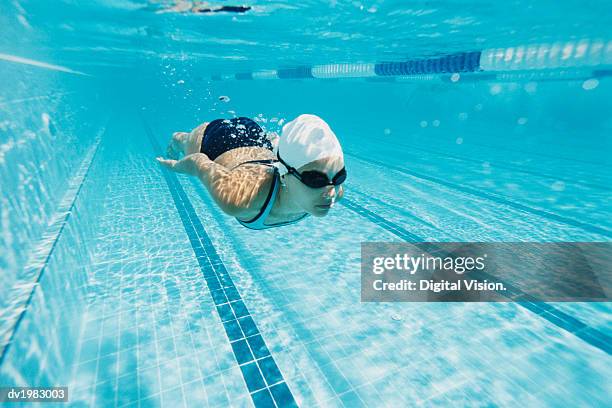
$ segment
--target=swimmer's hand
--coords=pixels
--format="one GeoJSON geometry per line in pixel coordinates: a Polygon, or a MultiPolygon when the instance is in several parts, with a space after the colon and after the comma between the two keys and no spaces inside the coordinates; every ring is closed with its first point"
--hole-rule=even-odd
{"type": "Polygon", "coordinates": [[[173,170],[176,165],[178,161],[177,160],[169,159],[165,159],[161,156],[156,158],[159,164],[171,170],[173,170]]]}

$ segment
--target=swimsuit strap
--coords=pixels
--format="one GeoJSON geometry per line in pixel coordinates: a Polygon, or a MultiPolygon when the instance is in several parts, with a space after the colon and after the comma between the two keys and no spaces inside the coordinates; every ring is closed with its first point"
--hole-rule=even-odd
{"type": "Polygon", "coordinates": [[[254,229],[263,229],[269,227],[264,223],[273,207],[277,195],[280,188],[280,183],[278,170],[275,166],[274,171],[274,176],[273,184],[263,205],[259,213],[252,220],[246,221],[238,220],[241,224],[249,228],[254,229]]]}
{"type": "Polygon", "coordinates": [[[271,167],[276,167],[275,164],[279,162],[278,160],[274,159],[263,159],[259,160],[254,160],[243,162],[232,168],[233,169],[244,164],[251,164],[249,163],[260,164],[268,165],[271,167]]]}
{"type": "Polygon", "coordinates": [[[263,206],[255,218],[248,221],[243,221],[236,218],[240,224],[248,228],[258,230],[276,227],[280,227],[284,225],[294,224],[297,222],[302,220],[311,214],[306,213],[297,219],[268,225],[265,223],[271,211],[277,196],[280,189],[280,174],[277,167],[274,165],[274,180],[263,206]]]}
{"type": "Polygon", "coordinates": [[[261,160],[257,160],[247,161],[240,164],[253,163],[263,163],[261,164],[267,163],[272,164],[278,162],[279,162],[279,160],[273,159],[259,159],[261,160]]]}
{"type": "Polygon", "coordinates": [[[273,184],[261,209],[257,216],[248,221],[244,221],[237,219],[239,223],[248,228],[258,230],[287,225],[298,222],[310,215],[307,213],[295,220],[284,222],[269,225],[265,225],[265,221],[268,217],[273,207],[280,188],[280,174],[278,168],[273,164],[278,162],[278,160],[253,160],[241,164],[250,163],[255,163],[268,164],[272,167],[274,167],[274,176],[273,184]]]}

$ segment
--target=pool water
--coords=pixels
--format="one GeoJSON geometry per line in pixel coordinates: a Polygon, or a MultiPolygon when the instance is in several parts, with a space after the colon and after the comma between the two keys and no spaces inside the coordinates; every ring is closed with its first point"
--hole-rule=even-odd
{"type": "Polygon", "coordinates": [[[245,1],[251,9],[243,13],[170,13],[171,1],[2,1],[0,55],[0,386],[66,386],[71,406],[130,407],[166,406],[348,407],[449,406],[610,406],[612,308],[609,303],[361,303],[360,246],[361,242],[475,241],[480,242],[610,241],[612,234],[612,117],[610,113],[612,51],[609,2],[548,2],[487,4],[446,1],[261,2],[245,1]],[[261,231],[248,230],[220,211],[198,179],[163,171],[154,159],[163,153],[173,131],[187,131],[218,117],[248,116],[271,132],[303,112],[324,117],[342,142],[348,174],[345,197],[325,218],[311,217],[295,225],[261,231]]]}

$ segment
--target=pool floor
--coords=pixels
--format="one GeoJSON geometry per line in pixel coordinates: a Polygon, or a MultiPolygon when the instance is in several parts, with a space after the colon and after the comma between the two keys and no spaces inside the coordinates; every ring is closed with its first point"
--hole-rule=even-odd
{"type": "MultiPolygon", "coordinates": [[[[376,195],[381,176],[374,151],[348,144],[347,164],[362,183],[348,181],[346,202],[328,217],[285,228],[260,232],[247,230],[218,210],[197,180],[165,172],[153,160],[168,138],[150,115],[133,112],[114,113],[101,138],[77,197],[74,210],[49,259],[39,287],[5,357],[0,374],[1,383],[32,385],[68,385],[71,406],[137,407],[162,406],[301,406],[305,407],[412,406],[607,406],[610,401],[610,345],[602,343],[611,329],[610,308],[607,304],[560,304],[551,306],[579,319],[594,336],[579,336],[578,331],[516,303],[425,303],[360,303],[360,242],[458,238],[477,232],[484,241],[493,222],[508,222],[519,237],[521,228],[546,217],[488,197],[469,195],[470,191],[447,193],[454,186],[393,170],[385,174],[386,182],[405,183],[408,177],[415,178],[405,192],[424,201],[376,195]],[[43,342],[30,335],[41,324],[55,301],[65,313],[43,342]],[[74,240],[87,243],[87,257],[68,274],[60,256],[71,253],[74,240]],[[473,222],[453,225],[455,233],[441,227],[440,220],[454,212],[473,222]],[[52,293],[54,285],[63,285],[70,296],[45,303],[45,293],[52,293]],[[62,353],[71,355],[65,367],[52,366],[62,353]],[[425,215],[443,206],[434,219],[425,215]],[[467,200],[481,201],[477,207],[467,200]],[[458,203],[457,194],[466,194],[458,203]]],[[[552,230],[563,218],[545,220],[552,230]]]]}

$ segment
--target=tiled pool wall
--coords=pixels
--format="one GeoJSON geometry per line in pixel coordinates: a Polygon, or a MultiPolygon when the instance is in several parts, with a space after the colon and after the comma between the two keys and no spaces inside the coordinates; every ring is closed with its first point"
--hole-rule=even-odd
{"type": "Polygon", "coordinates": [[[90,260],[87,235],[89,225],[79,218],[83,207],[75,202],[95,152],[95,139],[101,137],[105,125],[103,115],[95,110],[96,93],[87,89],[90,83],[72,79],[64,73],[51,72],[37,68],[2,63],[0,76],[11,80],[4,82],[0,96],[0,158],[1,202],[0,272],[2,283],[0,290],[0,380],[1,384],[30,385],[53,385],[69,376],[81,322],[82,291],[86,281],[86,268],[90,260]]]}
{"type": "MultiPolygon", "coordinates": [[[[30,247],[40,236],[63,195],[68,182],[79,165],[83,155],[100,130],[102,123],[93,116],[85,116],[92,107],[89,103],[85,106],[63,74],[50,74],[35,68],[29,69],[2,63],[0,75],[12,79],[4,84],[0,96],[0,176],[2,180],[2,207],[5,214],[2,227],[4,234],[0,243],[0,268],[8,272],[22,269],[27,260],[30,247]]],[[[2,301],[7,299],[5,292],[0,292],[2,301]]],[[[0,291],[12,286],[7,283],[0,291]]]]}
{"type": "Polygon", "coordinates": [[[87,287],[87,267],[91,258],[91,248],[88,244],[87,227],[79,213],[88,211],[78,207],[72,209],[72,221],[66,224],[53,250],[53,254],[45,264],[44,275],[34,289],[32,298],[24,305],[25,309],[17,327],[11,328],[13,336],[4,351],[0,375],[0,383],[19,386],[54,386],[68,383],[77,357],[77,347],[83,322],[85,288],[87,287]]]}

